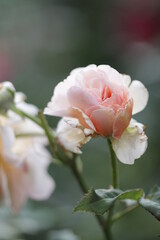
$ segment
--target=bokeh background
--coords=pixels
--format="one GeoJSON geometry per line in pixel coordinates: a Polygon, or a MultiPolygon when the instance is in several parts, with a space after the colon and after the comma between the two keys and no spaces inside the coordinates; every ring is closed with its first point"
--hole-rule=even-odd
{"type": "MultiPolygon", "coordinates": [[[[119,163],[120,185],[122,189],[141,187],[147,192],[155,183],[160,185],[160,112],[160,4],[159,0],[72,0],[0,0],[0,81],[12,81],[18,90],[26,93],[28,101],[43,109],[51,98],[55,85],[66,77],[72,69],[81,66],[85,66],[92,63],[99,64],[108,64],[115,68],[122,73],[130,74],[133,79],[137,79],[143,82],[149,90],[150,96],[147,108],[141,113],[137,114],[136,119],[143,122],[147,127],[146,132],[149,139],[149,145],[147,151],[141,159],[137,161],[132,167],[119,163]]],[[[14,215],[2,205],[0,211],[0,239],[25,240],[98,240],[103,239],[100,229],[92,215],[81,213],[75,214],[71,211],[82,195],[69,170],[62,166],[52,165],[49,169],[50,174],[54,177],[57,186],[56,190],[48,201],[44,202],[29,201],[19,215],[14,215]]],[[[84,175],[90,186],[97,188],[107,188],[110,183],[110,168],[107,145],[105,139],[96,139],[84,146],[82,158],[84,175]]],[[[132,240],[156,240],[160,231],[160,224],[148,213],[138,208],[120,221],[115,224],[113,228],[115,239],[132,240]]],[[[48,118],[51,126],[55,127],[59,118],[48,118]]]]}

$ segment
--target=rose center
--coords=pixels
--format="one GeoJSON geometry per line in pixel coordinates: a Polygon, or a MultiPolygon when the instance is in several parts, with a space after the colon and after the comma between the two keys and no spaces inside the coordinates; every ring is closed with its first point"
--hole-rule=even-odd
{"type": "Polygon", "coordinates": [[[102,101],[105,101],[106,99],[111,97],[112,93],[110,88],[108,87],[104,87],[102,91],[101,97],[102,101]]]}

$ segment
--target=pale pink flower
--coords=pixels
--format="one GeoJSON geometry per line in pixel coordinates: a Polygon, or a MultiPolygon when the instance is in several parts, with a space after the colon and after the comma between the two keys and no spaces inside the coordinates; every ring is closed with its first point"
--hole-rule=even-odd
{"type": "Polygon", "coordinates": [[[94,65],[90,65],[86,67],[75,69],[65,80],[57,85],[54,91],[53,97],[44,111],[45,114],[56,116],[77,118],[82,126],[91,130],[103,136],[111,136],[116,139],[119,139],[129,124],[133,113],[137,113],[144,109],[148,100],[148,92],[141,82],[136,80],[131,83],[131,80],[129,76],[121,74],[114,69],[107,65],[102,65],[98,66],[94,65]]]}
{"type": "MultiPolygon", "coordinates": [[[[10,111],[8,111],[8,116],[4,117],[5,116],[0,115],[0,199],[6,202],[13,211],[17,212],[24,204],[29,197],[36,200],[43,200],[48,199],[55,187],[54,181],[48,173],[47,169],[51,159],[49,152],[45,148],[47,141],[41,128],[31,121],[27,119],[23,119],[17,115],[10,111]]],[[[20,102],[19,101],[18,105],[25,111],[31,114],[36,114],[38,110],[35,106],[20,102]]],[[[22,100],[23,93],[15,98],[20,100],[20,95],[22,100]]]]}

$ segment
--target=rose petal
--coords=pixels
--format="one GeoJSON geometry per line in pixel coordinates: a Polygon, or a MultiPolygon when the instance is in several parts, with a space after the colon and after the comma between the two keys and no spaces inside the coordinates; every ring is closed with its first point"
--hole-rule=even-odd
{"type": "Polygon", "coordinates": [[[20,92],[16,92],[15,95],[14,101],[16,105],[17,104],[26,100],[26,95],[24,93],[20,92]]]}
{"type": "Polygon", "coordinates": [[[113,137],[118,139],[119,138],[120,138],[122,134],[129,124],[129,123],[131,119],[132,113],[133,101],[131,98],[126,105],[127,106],[123,109],[119,109],[121,110],[117,112],[114,122],[113,129],[113,137]]]}
{"type": "Polygon", "coordinates": [[[106,99],[101,105],[102,106],[111,108],[115,111],[113,112],[117,112],[117,111],[121,106],[123,104],[124,98],[123,98],[118,94],[112,94],[111,97],[106,99]]]}
{"type": "Polygon", "coordinates": [[[76,82],[74,77],[70,75],[68,78],[61,82],[55,87],[52,99],[51,100],[47,105],[47,106],[44,110],[44,114],[56,116],[70,116],[70,104],[68,100],[67,93],[69,89],[73,86],[76,86],[76,82]]]}
{"type": "Polygon", "coordinates": [[[78,154],[82,153],[80,149],[81,145],[82,145],[88,142],[91,138],[90,136],[86,136],[83,129],[79,128],[79,122],[77,123],[78,119],[64,118],[59,121],[56,131],[57,135],[57,136],[61,145],[67,150],[78,154]]]}
{"type": "Polygon", "coordinates": [[[61,94],[57,97],[52,98],[51,102],[48,103],[46,108],[44,110],[44,114],[49,115],[62,117],[65,116],[70,116],[71,112],[71,107],[68,101],[68,99],[65,95],[61,94]]]}
{"type": "Polygon", "coordinates": [[[127,87],[130,85],[131,81],[131,77],[130,76],[125,74],[121,74],[122,77],[125,85],[127,87]]]}
{"type": "Polygon", "coordinates": [[[90,107],[98,104],[97,100],[91,95],[87,92],[78,87],[71,87],[68,92],[68,98],[71,106],[80,109],[85,113],[87,109],[88,108],[90,107]]]}
{"type": "Polygon", "coordinates": [[[85,128],[88,128],[93,130],[96,131],[96,130],[90,118],[84,113],[79,109],[77,108],[73,108],[72,111],[72,116],[73,118],[77,118],[82,126],[85,128]]]}
{"type": "Polygon", "coordinates": [[[79,67],[74,69],[70,72],[70,75],[73,75],[78,73],[82,71],[83,69],[83,67],[79,67]]]}
{"type": "Polygon", "coordinates": [[[97,110],[102,109],[101,105],[96,105],[94,106],[90,107],[86,110],[86,114],[89,118],[90,117],[93,111],[97,110]]]}
{"type": "Polygon", "coordinates": [[[19,121],[19,123],[17,123],[14,125],[13,126],[14,131],[16,135],[21,134],[32,134],[32,133],[36,135],[37,133],[37,135],[40,134],[43,136],[44,136],[44,133],[43,129],[36,124],[30,120],[28,119],[24,119],[23,121],[19,121]]]}
{"type": "Polygon", "coordinates": [[[4,81],[6,82],[2,82],[0,85],[9,89],[14,92],[15,92],[15,89],[12,83],[8,81],[4,81]]]}
{"type": "Polygon", "coordinates": [[[26,103],[24,102],[20,102],[16,104],[17,107],[23,111],[29,114],[33,115],[37,115],[38,113],[38,109],[35,105],[26,103]]]}
{"type": "MultiPolygon", "coordinates": [[[[0,127],[1,138],[0,141],[3,141],[0,143],[0,148],[2,148],[2,147],[3,145],[3,148],[8,149],[12,148],[14,144],[15,140],[15,136],[14,132],[12,128],[8,126],[4,126],[6,127],[0,127]],[[2,145],[1,147],[1,143],[2,145]]],[[[0,150],[3,151],[2,149],[0,150]]]]}
{"type": "Polygon", "coordinates": [[[79,82],[80,85],[79,86],[83,88],[85,90],[89,92],[90,90],[93,94],[96,90],[96,92],[101,92],[105,87],[106,83],[105,78],[103,71],[98,70],[97,66],[96,68],[95,66],[91,68],[89,65],[88,67],[84,68],[82,72],[81,70],[81,77],[78,82],[79,82]]]}
{"type": "Polygon", "coordinates": [[[148,91],[145,87],[140,81],[134,80],[131,84],[129,88],[129,93],[131,98],[132,96],[133,100],[133,114],[135,114],[143,110],[146,106],[148,101],[149,95],[148,91]]]}
{"type": "Polygon", "coordinates": [[[48,199],[53,191],[54,191],[55,187],[55,183],[51,176],[45,171],[39,171],[39,169],[36,169],[38,170],[34,172],[34,175],[32,175],[32,187],[30,189],[29,194],[30,198],[34,199],[35,200],[44,200],[48,199]],[[40,180],[41,178],[41,182],[40,180]]]}
{"type": "Polygon", "coordinates": [[[136,122],[128,127],[122,135],[120,139],[118,140],[111,138],[113,148],[115,152],[117,157],[122,163],[129,164],[133,164],[135,160],[136,159],[140,158],[141,155],[143,155],[147,148],[147,138],[145,134],[140,130],[142,130],[142,126],[145,127],[141,124],[136,122]]]}
{"type": "Polygon", "coordinates": [[[107,136],[112,134],[113,125],[114,115],[114,111],[112,109],[108,108],[103,108],[93,111],[90,117],[91,120],[94,125],[95,129],[96,127],[96,132],[97,132],[103,136],[107,136]]]}
{"type": "Polygon", "coordinates": [[[39,200],[43,200],[48,199],[52,192],[54,191],[55,187],[55,183],[51,176],[48,174],[47,169],[50,162],[50,155],[43,145],[39,144],[34,145],[34,149],[31,149],[26,158],[26,162],[29,167],[29,176],[30,182],[29,195],[32,199],[39,200]],[[33,160],[34,158],[34,162],[33,160]]]}
{"type": "Polygon", "coordinates": [[[112,84],[120,86],[120,85],[124,85],[122,76],[117,70],[113,68],[108,65],[100,65],[99,64],[98,69],[102,70],[105,73],[105,77],[107,81],[108,79],[107,84],[108,82],[108,81],[112,84]]]}
{"type": "Polygon", "coordinates": [[[14,167],[13,165],[8,163],[4,160],[1,159],[2,162],[3,160],[3,166],[1,170],[1,178],[2,182],[3,190],[4,197],[8,204],[10,204],[13,211],[18,212],[25,202],[28,197],[29,184],[28,177],[23,171],[19,168],[14,167]]]}

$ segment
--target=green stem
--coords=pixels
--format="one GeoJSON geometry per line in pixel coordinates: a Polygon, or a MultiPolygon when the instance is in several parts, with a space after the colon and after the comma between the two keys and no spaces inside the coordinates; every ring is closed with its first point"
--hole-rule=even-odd
{"type": "Polygon", "coordinates": [[[47,137],[50,145],[50,149],[52,153],[52,156],[55,157],[61,162],[65,163],[63,159],[60,157],[58,152],[56,148],[55,147],[57,143],[56,140],[56,138],[55,138],[53,130],[50,128],[46,119],[42,112],[43,111],[39,111],[38,115],[41,122],[41,125],[44,130],[47,137]]]}
{"type": "MultiPolygon", "coordinates": [[[[110,156],[112,169],[112,184],[114,188],[118,188],[118,174],[117,163],[117,159],[112,147],[112,144],[110,139],[108,139],[108,143],[110,156]]],[[[110,210],[108,214],[108,218],[107,221],[110,235],[110,239],[112,239],[111,229],[112,221],[112,217],[114,210],[114,205],[110,210]]]]}
{"type": "Polygon", "coordinates": [[[130,212],[137,208],[138,207],[137,203],[136,205],[131,206],[120,212],[114,215],[112,219],[112,224],[117,221],[122,217],[126,215],[130,212]]]}
{"type": "MultiPolygon", "coordinates": [[[[72,159],[74,160],[70,162],[70,166],[69,164],[71,170],[79,185],[83,193],[87,193],[89,189],[82,176],[78,170],[77,167],[75,159],[72,159]]],[[[110,234],[107,227],[106,228],[106,223],[103,217],[99,215],[95,215],[96,218],[104,234],[106,240],[111,240],[110,234]]]]}
{"type": "Polygon", "coordinates": [[[35,116],[32,116],[22,110],[18,108],[14,105],[11,107],[11,109],[14,113],[15,111],[15,113],[23,118],[25,118],[25,117],[31,120],[41,127],[42,127],[40,120],[35,116]]]}
{"type": "Polygon", "coordinates": [[[70,165],[69,165],[71,170],[79,185],[83,193],[87,193],[89,189],[87,185],[84,180],[84,179],[80,173],[77,167],[76,163],[76,159],[74,159],[70,161],[70,165]]]}
{"type": "Polygon", "coordinates": [[[39,136],[40,137],[44,136],[44,134],[32,132],[28,133],[21,133],[23,134],[19,133],[21,134],[16,134],[17,139],[18,138],[29,137],[35,137],[39,136]]]}
{"type": "Polygon", "coordinates": [[[14,104],[11,108],[12,111],[15,112],[15,113],[23,118],[27,118],[34,122],[35,123],[39,126],[44,130],[49,142],[51,151],[52,151],[53,157],[54,155],[54,154],[56,155],[53,150],[54,138],[53,131],[48,125],[47,121],[44,116],[41,110],[38,114],[39,118],[35,116],[33,116],[16,107],[14,104]]]}
{"type": "Polygon", "coordinates": [[[112,168],[112,184],[114,188],[118,188],[118,174],[117,163],[117,159],[112,147],[112,144],[110,139],[108,139],[108,143],[110,155],[111,162],[112,168]]]}
{"type": "Polygon", "coordinates": [[[53,150],[53,136],[54,138],[53,133],[51,133],[51,129],[49,128],[48,123],[42,112],[43,111],[39,111],[38,115],[41,122],[41,125],[45,132],[47,137],[50,144],[51,149],[53,150]]]}

